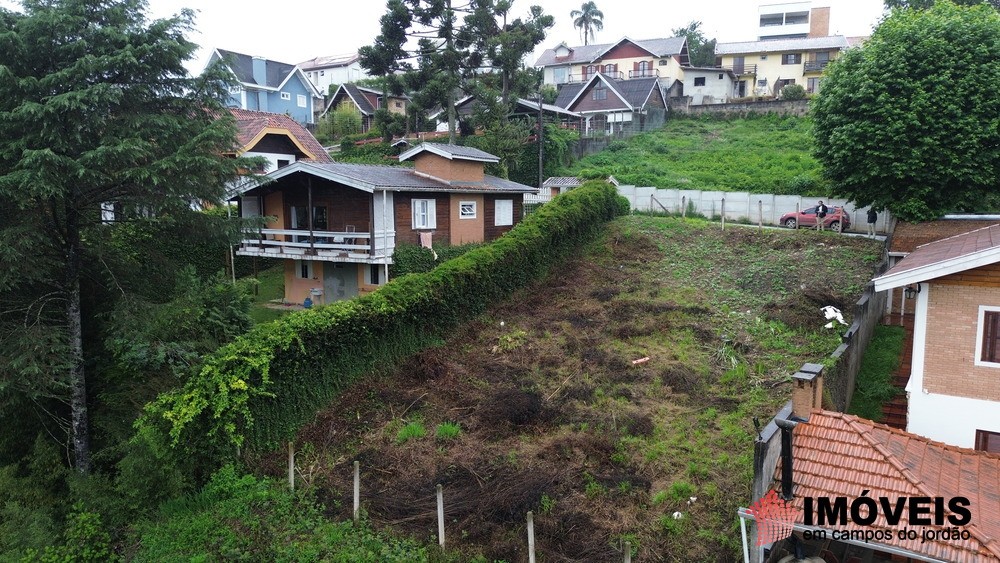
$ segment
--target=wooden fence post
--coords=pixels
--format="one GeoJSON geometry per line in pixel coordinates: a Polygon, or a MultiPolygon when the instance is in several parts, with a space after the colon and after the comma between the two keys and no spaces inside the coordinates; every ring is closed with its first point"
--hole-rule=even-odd
{"type": "Polygon", "coordinates": [[[759,218],[758,224],[759,232],[762,232],[763,216],[763,211],[762,200],[758,200],[758,204],[759,218]]]}
{"type": "Polygon", "coordinates": [[[288,445],[288,481],[290,489],[294,490],[295,486],[294,479],[295,481],[294,472],[295,468],[294,457],[295,453],[294,442],[289,440],[288,445]]]}
{"type": "Polygon", "coordinates": [[[527,514],[527,525],[528,545],[529,563],[535,563],[535,544],[533,524],[533,514],[530,510],[527,514]]]}
{"type": "Polygon", "coordinates": [[[682,196],[681,199],[681,210],[682,218],[686,218],[686,211],[687,207],[686,200],[686,196],[682,196]]]}
{"type": "Polygon", "coordinates": [[[624,549],[625,553],[624,558],[624,563],[631,563],[631,541],[624,541],[624,549]]]}
{"type": "Polygon", "coordinates": [[[796,202],[796,214],[795,229],[798,230],[799,228],[799,224],[800,208],[801,202],[796,202]]]}
{"type": "Polygon", "coordinates": [[[438,527],[439,545],[443,550],[445,546],[444,517],[443,489],[441,484],[438,484],[436,490],[437,491],[438,527]]]}
{"type": "Polygon", "coordinates": [[[726,202],[725,198],[722,198],[721,203],[722,230],[724,231],[725,229],[726,214],[725,207],[725,202],[726,202]]]}
{"type": "Polygon", "coordinates": [[[355,460],[353,464],[354,469],[353,498],[353,519],[355,523],[359,521],[360,501],[360,484],[359,465],[359,461],[355,460]]]}

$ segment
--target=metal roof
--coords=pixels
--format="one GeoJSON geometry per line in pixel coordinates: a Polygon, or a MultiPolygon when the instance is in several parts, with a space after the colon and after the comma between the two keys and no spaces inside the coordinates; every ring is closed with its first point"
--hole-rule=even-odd
{"type": "Polygon", "coordinates": [[[560,47],[545,50],[533,66],[549,66],[569,64],[589,63],[598,59],[607,52],[624,41],[628,41],[658,57],[663,57],[681,54],[686,42],[686,37],[661,38],[642,40],[636,40],[625,37],[614,43],[570,47],[560,44],[570,50],[569,57],[557,58],[555,52],[560,47]]]}
{"type": "Polygon", "coordinates": [[[467,160],[481,162],[495,163],[499,162],[499,158],[487,152],[471,147],[450,144],[436,143],[423,143],[415,147],[406,151],[399,155],[399,161],[405,161],[422,152],[430,152],[451,160],[467,160]]]}
{"type": "Polygon", "coordinates": [[[758,41],[723,43],[717,43],[715,51],[716,55],[782,52],[830,49],[844,49],[850,47],[847,39],[842,35],[824,37],[791,39],[782,39],[758,41]]]}

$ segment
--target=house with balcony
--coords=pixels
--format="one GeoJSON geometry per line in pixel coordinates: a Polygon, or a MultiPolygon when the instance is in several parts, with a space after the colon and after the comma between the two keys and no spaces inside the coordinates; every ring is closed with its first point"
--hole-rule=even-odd
{"type": "Polygon", "coordinates": [[[668,89],[684,76],[681,67],[689,64],[688,49],[685,37],[678,37],[642,40],[633,40],[626,37],[614,43],[571,47],[562,43],[553,48],[545,50],[536,62],[535,67],[543,69],[543,83],[556,86],[569,83],[578,84],[587,83],[598,72],[623,80],[654,78],[659,79],[662,87],[668,89]]]}
{"type": "Polygon", "coordinates": [[[733,72],[736,79],[734,89],[735,97],[760,96],[777,96],[785,85],[800,84],[810,93],[820,92],[823,73],[827,65],[850,46],[845,36],[836,36],[725,43],[717,43],[716,50],[716,67],[733,72]]]}
{"type": "Polygon", "coordinates": [[[356,82],[370,77],[367,72],[360,64],[360,57],[358,52],[329,56],[320,56],[298,63],[298,67],[323,96],[331,95],[330,86],[356,82]]]}
{"type": "Polygon", "coordinates": [[[952,445],[1000,453],[1000,223],[988,226],[918,246],[885,273],[873,280],[876,291],[899,289],[904,298],[915,302],[913,317],[912,348],[910,374],[905,388],[907,401],[907,431],[952,445]]]}
{"type": "Polygon", "coordinates": [[[314,124],[314,113],[318,99],[322,101],[322,95],[295,65],[279,62],[256,56],[251,56],[221,49],[215,49],[209,60],[209,65],[221,61],[235,77],[240,84],[232,90],[227,105],[231,107],[264,112],[287,114],[301,124],[314,124]]]}
{"type": "Polygon", "coordinates": [[[830,7],[811,7],[811,1],[804,2],[789,2],[759,5],[758,10],[759,21],[758,34],[758,40],[793,39],[812,37],[823,37],[829,35],[830,7]]]}
{"type": "Polygon", "coordinates": [[[268,173],[268,182],[247,187],[239,194],[242,217],[265,216],[266,225],[246,233],[236,254],[285,259],[285,301],[300,304],[308,297],[319,304],[346,299],[375,290],[387,281],[395,245],[405,243],[428,247],[490,241],[510,230],[522,217],[524,195],[538,192],[536,188],[484,174],[484,164],[499,162],[497,157],[473,148],[453,145],[425,143],[401,153],[399,159],[414,163],[412,167],[298,161],[268,173]]]}
{"type": "Polygon", "coordinates": [[[608,75],[598,71],[585,82],[564,84],[560,87],[555,105],[582,116],[581,136],[614,136],[639,132],[661,127],[665,121],[666,109],[666,99],[656,77],[626,79],[619,73],[608,75]]]}
{"type": "Polygon", "coordinates": [[[406,116],[409,99],[405,96],[388,95],[388,101],[380,91],[358,86],[352,83],[346,83],[339,86],[333,95],[329,98],[323,111],[319,117],[321,119],[345,103],[356,109],[361,117],[361,133],[368,132],[374,124],[374,118],[376,110],[385,108],[392,113],[406,116]]]}
{"type": "MultiPolygon", "coordinates": [[[[318,163],[333,162],[328,153],[309,131],[303,126],[287,115],[233,108],[229,108],[230,114],[236,119],[238,147],[234,155],[245,157],[258,157],[266,159],[267,163],[256,172],[266,174],[302,160],[318,163]]],[[[251,201],[245,205],[253,205],[251,201]]]]}

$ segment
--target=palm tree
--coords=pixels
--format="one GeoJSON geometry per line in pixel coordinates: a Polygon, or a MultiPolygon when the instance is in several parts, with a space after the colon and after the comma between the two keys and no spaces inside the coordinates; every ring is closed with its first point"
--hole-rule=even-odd
{"type": "Polygon", "coordinates": [[[588,38],[594,40],[594,31],[599,31],[603,29],[603,12],[601,12],[593,1],[589,1],[582,4],[581,10],[572,10],[570,15],[574,20],[574,27],[580,28],[585,45],[589,44],[588,38]]]}

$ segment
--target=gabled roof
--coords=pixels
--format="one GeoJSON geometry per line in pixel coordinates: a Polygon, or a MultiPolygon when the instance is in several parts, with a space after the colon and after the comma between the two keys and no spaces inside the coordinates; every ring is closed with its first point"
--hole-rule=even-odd
{"type": "Polygon", "coordinates": [[[659,86],[659,79],[655,77],[620,80],[611,79],[602,73],[595,73],[586,83],[565,84],[560,88],[555,105],[571,110],[583,94],[591,89],[597,80],[601,80],[622,102],[622,109],[637,110],[644,107],[652,95],[662,96],[659,86]]]}
{"type": "Polygon", "coordinates": [[[359,60],[359,54],[357,52],[330,56],[321,56],[305,61],[298,63],[298,67],[304,70],[313,70],[333,68],[347,66],[359,60]]]}
{"type": "Polygon", "coordinates": [[[850,46],[845,36],[837,36],[791,39],[781,39],[743,42],[717,43],[715,51],[716,55],[763,53],[797,51],[828,49],[844,49],[850,46]]]}
{"type": "Polygon", "coordinates": [[[375,109],[363,93],[361,88],[356,85],[351,83],[346,84],[341,84],[331,98],[326,107],[324,114],[330,111],[336,100],[340,99],[341,93],[348,96],[354,103],[363,115],[374,115],[375,109]]]}
{"type": "MultiPolygon", "coordinates": [[[[332,163],[312,163],[299,161],[271,172],[267,175],[270,180],[278,180],[285,177],[301,173],[343,184],[355,189],[371,193],[376,190],[405,191],[512,194],[521,193],[537,193],[537,188],[488,175],[480,182],[468,181],[456,181],[448,182],[419,174],[411,168],[396,166],[332,163]]],[[[245,187],[244,192],[256,186],[245,187]]]]}
{"type": "MultiPolygon", "coordinates": [[[[556,105],[542,103],[543,112],[548,112],[571,117],[580,117],[580,114],[565,109],[556,105]]],[[[518,97],[514,104],[524,111],[537,112],[539,102],[518,97]]],[[[458,109],[468,104],[475,102],[475,97],[470,94],[456,101],[455,106],[458,109]]],[[[437,119],[444,113],[444,109],[439,109],[428,115],[428,119],[437,119]]]]}
{"type": "Polygon", "coordinates": [[[893,254],[907,254],[915,250],[918,246],[978,229],[1000,223],[997,219],[989,219],[984,216],[971,215],[961,219],[943,219],[916,223],[903,221],[898,221],[893,231],[889,251],[893,254]]]}
{"type": "Polygon", "coordinates": [[[322,97],[313,84],[304,76],[299,68],[291,64],[265,59],[265,81],[262,85],[255,80],[253,72],[253,61],[254,57],[247,55],[217,48],[213,56],[227,62],[227,66],[244,86],[254,89],[280,90],[293,76],[297,76],[307,87],[314,97],[322,97]]]}
{"type": "Polygon", "coordinates": [[[405,161],[423,152],[429,152],[441,156],[450,160],[462,160],[489,163],[498,163],[500,158],[475,148],[450,144],[434,143],[423,143],[402,153],[398,156],[400,161],[405,161]]]}
{"type": "Polygon", "coordinates": [[[876,291],[900,287],[1000,262],[1000,224],[993,225],[919,246],[887,272],[874,280],[876,291]]]}
{"type": "Polygon", "coordinates": [[[236,120],[238,129],[238,141],[240,145],[239,153],[242,154],[251,150],[264,136],[271,134],[286,135],[301,151],[305,158],[315,162],[333,162],[328,153],[309,131],[293,119],[287,115],[233,108],[227,108],[236,120]]]}
{"type": "MultiPolygon", "coordinates": [[[[972,536],[967,540],[922,539],[900,540],[894,532],[889,540],[876,542],[946,561],[994,561],[1000,558],[1000,455],[951,446],[854,416],[836,412],[813,410],[807,422],[798,423],[793,430],[793,507],[798,508],[796,524],[803,524],[803,499],[807,497],[839,497],[858,498],[866,489],[868,498],[888,497],[894,504],[900,497],[966,497],[970,500],[971,522],[963,527],[972,536]]],[[[869,528],[847,523],[847,529],[882,529],[893,530],[932,527],[909,523],[909,510],[904,510],[899,526],[889,526],[881,509],[877,521],[869,528]]],[[[780,480],[780,462],[776,472],[776,480],[780,480]]],[[[874,539],[871,547],[878,549],[874,539]]]]}
{"type": "Polygon", "coordinates": [[[677,37],[641,40],[635,40],[625,37],[614,43],[569,47],[562,43],[555,48],[545,50],[533,66],[539,67],[569,64],[591,63],[597,60],[606,53],[623,42],[628,41],[645,50],[654,56],[659,58],[681,54],[686,44],[686,37],[677,37]],[[557,58],[555,53],[559,46],[568,48],[570,53],[569,57],[557,58]]]}

